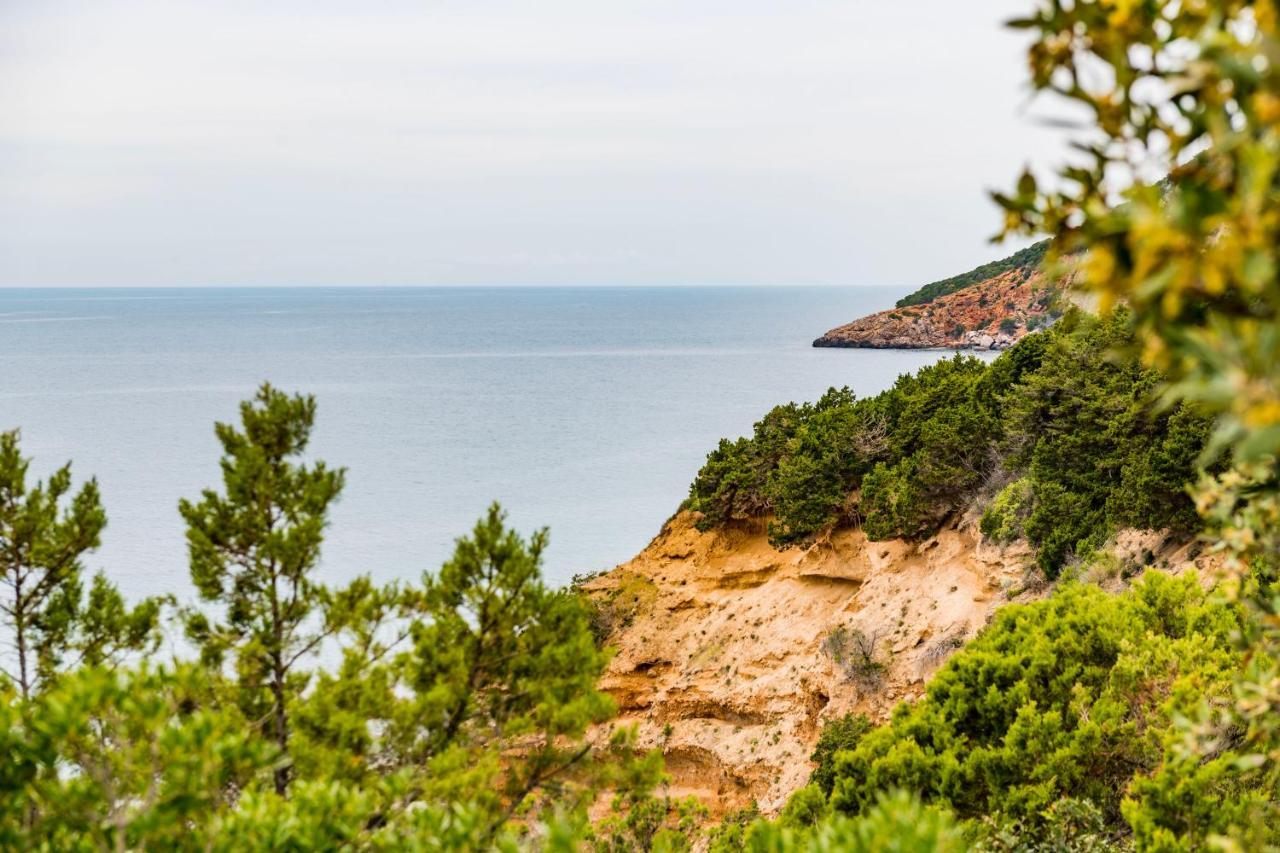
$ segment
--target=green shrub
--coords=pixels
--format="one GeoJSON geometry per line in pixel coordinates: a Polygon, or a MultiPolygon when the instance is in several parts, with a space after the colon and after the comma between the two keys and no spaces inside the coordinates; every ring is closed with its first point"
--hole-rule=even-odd
{"type": "MultiPolygon", "coordinates": [[[[700,526],[706,529],[736,520],[744,520],[765,514],[772,508],[765,489],[768,477],[785,454],[788,442],[794,437],[813,410],[813,406],[790,403],[776,407],[755,424],[752,438],[723,439],[699,472],[691,488],[687,507],[704,514],[700,526]]],[[[841,394],[833,389],[827,397],[841,394]]]]}
{"type": "MultiPolygon", "coordinates": [[[[861,735],[852,749],[837,751],[830,804],[838,812],[855,815],[871,808],[884,792],[902,788],[954,810],[959,817],[978,819],[990,814],[1021,823],[1033,832],[1046,821],[1046,811],[1067,796],[1087,801],[1102,814],[1108,827],[1122,830],[1121,803],[1132,784],[1161,769],[1174,729],[1175,708],[1225,692],[1239,660],[1230,638],[1241,627],[1235,610],[1209,601],[1193,573],[1177,579],[1151,572],[1127,592],[1113,597],[1094,587],[1069,583],[1047,600],[1028,605],[1007,605],[975,640],[951,657],[930,683],[924,700],[898,708],[890,724],[861,735]]],[[[1150,819],[1160,825],[1178,821],[1174,810],[1156,812],[1150,819]]]]}
{"type": "Polygon", "coordinates": [[[850,713],[829,721],[824,725],[810,759],[816,765],[810,776],[810,783],[816,786],[823,794],[830,795],[835,777],[835,757],[839,752],[854,749],[861,739],[872,727],[869,719],[863,714],[850,713]]]}
{"type": "Polygon", "coordinates": [[[1006,544],[1024,536],[1023,526],[1031,510],[1033,502],[1033,485],[1029,478],[1024,477],[1005,486],[996,496],[984,512],[980,521],[980,529],[983,536],[999,544],[1006,544]]]}
{"type": "MultiPolygon", "coordinates": [[[[906,792],[894,792],[883,796],[864,814],[852,819],[838,815],[817,820],[806,825],[792,819],[777,822],[757,821],[743,832],[726,834],[710,847],[711,853],[740,853],[744,850],[773,853],[825,853],[830,850],[845,853],[959,853],[967,849],[963,835],[952,815],[943,809],[923,804],[906,792]]],[[[802,789],[801,796],[814,789],[802,789]]]]}
{"type": "Polygon", "coordinates": [[[1198,525],[1186,488],[1196,477],[1196,461],[1208,434],[1208,421],[1183,407],[1160,411],[1153,396],[1160,380],[1154,372],[1140,368],[1134,359],[1115,357],[1134,346],[1127,312],[1119,311],[1099,321],[1074,311],[1048,334],[1040,365],[1025,375],[1005,406],[1007,467],[1026,472],[1032,481],[1034,508],[1023,525],[1028,539],[1037,547],[1039,565],[1052,578],[1074,552],[1099,546],[1118,526],[1171,527],[1187,533],[1198,525]]]}
{"type": "Polygon", "coordinates": [[[1005,334],[1012,334],[1016,332],[1018,325],[1018,321],[1011,317],[1004,317],[999,324],[999,330],[1005,334]]]}

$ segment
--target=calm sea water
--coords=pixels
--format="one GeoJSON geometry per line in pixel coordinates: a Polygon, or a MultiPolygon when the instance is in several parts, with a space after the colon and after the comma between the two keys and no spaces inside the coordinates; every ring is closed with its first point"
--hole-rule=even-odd
{"type": "Polygon", "coordinates": [[[880,288],[717,288],[0,290],[0,430],[18,426],[40,477],[69,459],[77,476],[98,476],[110,520],[103,545],[87,562],[108,572],[128,595],[189,591],[178,499],[219,483],[213,421],[235,419],[237,405],[263,380],[318,396],[319,408],[313,455],[349,469],[347,489],[333,515],[321,574],[333,581],[366,571],[381,579],[414,578],[439,564],[491,500],[500,500],[521,529],[552,528],[546,571],[555,582],[626,560],[644,546],[681,501],[697,468],[720,437],[741,435],[773,403],[815,398],[831,385],[849,385],[861,394],[877,393],[898,375],[939,358],[936,352],[815,350],[808,344],[826,328],[889,305],[899,292],[880,288]]]}

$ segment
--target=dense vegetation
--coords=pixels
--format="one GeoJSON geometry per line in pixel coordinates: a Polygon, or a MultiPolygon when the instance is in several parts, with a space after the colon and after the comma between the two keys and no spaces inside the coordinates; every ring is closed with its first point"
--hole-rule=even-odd
{"type": "Polygon", "coordinates": [[[32,485],[16,432],[0,435],[0,626],[5,651],[0,686],[0,846],[4,849],[133,850],[492,849],[547,831],[568,845],[631,849],[682,836],[675,813],[693,808],[650,795],[662,769],[658,757],[632,751],[627,731],[587,739],[588,727],[612,717],[613,703],[594,686],[607,659],[575,594],[547,588],[539,576],[546,531],[526,540],[507,528],[494,505],[441,569],[415,584],[377,585],[362,575],[341,588],[326,587],[313,577],[330,508],[343,489],[344,471],[304,461],[316,402],[265,386],[241,408],[239,424],[217,424],[223,485],[181,505],[198,602],[181,607],[153,598],[130,607],[101,575],[82,593],[82,557],[96,546],[107,518],[92,479],[72,494],[70,466],[32,485]],[[180,624],[198,657],[161,662],[154,655],[166,614],[180,624]],[[591,827],[585,810],[605,790],[617,797],[616,815],[591,827]]]}
{"type": "Polygon", "coordinates": [[[1155,402],[1159,375],[1116,353],[1132,345],[1129,313],[1119,311],[1101,320],[1073,311],[1055,328],[1028,336],[989,365],[973,357],[957,356],[900,378],[889,391],[859,401],[846,389],[832,390],[816,403],[779,405],[757,424],[752,437],[720,442],[692,484],[688,507],[702,513],[703,528],[770,515],[769,538],[779,546],[810,541],[834,525],[860,522],[871,539],[928,536],[951,514],[976,502],[988,508],[982,522],[984,534],[1003,540],[1025,537],[1038,548],[1040,565],[1053,577],[1071,555],[1087,553],[1120,526],[1191,532],[1199,523],[1188,493],[1211,423],[1187,404],[1162,410],[1155,402]]]}
{"type": "Polygon", "coordinates": [[[794,796],[780,825],[758,822],[735,833],[735,844],[747,839],[755,850],[788,833],[797,840],[838,816],[870,815],[890,792],[907,789],[958,822],[970,844],[985,849],[1114,849],[1134,844],[1143,849],[1193,849],[1205,845],[1210,836],[1232,834],[1261,843],[1280,840],[1275,801],[1229,772],[1243,757],[1230,743],[1206,763],[1187,763],[1179,751],[1182,736],[1176,717],[1202,699],[1226,697],[1242,656],[1231,640],[1242,629],[1242,610],[1210,599],[1193,573],[1175,578],[1152,572],[1122,595],[1111,595],[1091,586],[1068,584],[1046,601],[1003,608],[989,627],[938,671],[919,703],[899,706],[890,724],[873,729],[857,716],[832,722],[818,743],[812,785],[794,796]],[[1033,846],[1057,838],[1060,845],[1033,846]]]}
{"type": "Polygon", "coordinates": [[[900,308],[923,304],[1011,271],[1016,271],[1023,277],[1030,275],[1040,267],[1048,247],[1048,241],[1040,241],[1005,258],[982,265],[964,273],[927,284],[896,302],[895,307],[900,308]]]}

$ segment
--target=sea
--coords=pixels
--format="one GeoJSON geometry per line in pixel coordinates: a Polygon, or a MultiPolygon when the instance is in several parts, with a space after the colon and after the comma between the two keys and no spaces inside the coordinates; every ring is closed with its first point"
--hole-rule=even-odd
{"type": "Polygon", "coordinates": [[[811,340],[835,325],[890,306],[905,290],[881,287],[720,287],[0,289],[0,429],[20,428],[23,452],[34,458],[30,478],[43,477],[70,460],[75,481],[96,476],[109,519],[100,548],[86,557],[86,569],[104,571],[131,599],[153,594],[192,595],[178,501],[221,485],[214,422],[237,420],[237,406],[263,382],[317,397],[318,415],[309,455],[348,470],[346,488],[332,514],[318,575],[333,584],[366,572],[379,580],[414,580],[437,568],[492,501],[499,501],[518,530],[551,529],[544,574],[554,585],[623,562],[644,548],[681,503],[700,464],[721,438],[741,436],[775,403],[815,399],[831,386],[849,386],[861,396],[880,392],[900,375],[943,357],[939,351],[814,349],[811,340]]]}

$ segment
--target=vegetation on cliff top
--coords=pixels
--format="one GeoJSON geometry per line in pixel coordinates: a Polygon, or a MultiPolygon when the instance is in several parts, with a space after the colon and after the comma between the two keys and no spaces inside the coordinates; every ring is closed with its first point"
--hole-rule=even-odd
{"type": "Polygon", "coordinates": [[[1039,268],[1048,247],[1048,241],[1041,241],[1016,252],[1008,257],[981,265],[964,273],[927,284],[897,301],[895,307],[900,308],[927,303],[946,295],[1009,272],[1017,272],[1022,279],[1030,275],[1039,268]]]}
{"type": "Polygon", "coordinates": [[[953,513],[976,502],[989,508],[983,530],[1005,540],[1024,537],[1037,547],[1041,566],[1052,578],[1072,554],[1084,554],[1122,526],[1192,532],[1199,524],[1188,490],[1210,430],[1210,420],[1183,403],[1163,410],[1155,402],[1160,377],[1131,358],[1115,359],[1114,352],[1132,344],[1129,313],[1120,311],[1099,320],[1075,311],[1052,329],[1029,336],[991,363],[960,355],[901,377],[889,391],[858,401],[848,389],[833,389],[815,403],[778,406],[757,423],[752,437],[722,441],[695,478],[687,505],[702,514],[703,528],[770,515],[769,536],[778,547],[808,542],[834,525],[861,523],[871,539],[927,537],[953,513]]]}

